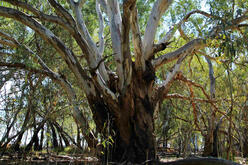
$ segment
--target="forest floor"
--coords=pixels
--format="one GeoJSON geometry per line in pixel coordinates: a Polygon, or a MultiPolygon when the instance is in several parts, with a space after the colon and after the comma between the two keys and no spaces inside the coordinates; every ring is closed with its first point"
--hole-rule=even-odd
{"type": "MultiPolygon", "coordinates": [[[[0,158],[0,165],[10,164],[23,165],[48,165],[46,164],[53,165],[65,165],[69,164],[78,165],[86,164],[91,165],[96,165],[100,164],[97,158],[89,156],[86,156],[82,154],[71,154],[63,155],[65,154],[48,153],[50,154],[44,153],[34,152],[32,153],[20,155],[16,154],[6,154],[1,157],[0,158]]],[[[179,158],[171,156],[169,157],[164,156],[166,157],[162,157],[159,159],[163,162],[168,162],[178,160],[184,158],[179,158]]],[[[248,160],[247,158],[235,157],[235,162],[236,162],[243,165],[248,165],[248,160]]]]}
{"type": "Polygon", "coordinates": [[[48,165],[46,164],[53,165],[64,165],[71,164],[75,165],[88,164],[92,165],[99,164],[98,159],[94,157],[88,157],[81,154],[71,154],[65,155],[53,153],[41,153],[36,152],[32,153],[19,155],[17,154],[7,154],[3,155],[0,159],[0,165],[6,164],[31,165],[48,165]]]}
{"type": "MultiPolygon", "coordinates": [[[[242,165],[248,165],[248,159],[247,158],[235,157],[235,158],[234,162],[238,163],[242,165]]],[[[161,158],[160,161],[163,162],[169,162],[179,160],[184,158],[170,157],[163,157],[165,158],[161,158]]]]}

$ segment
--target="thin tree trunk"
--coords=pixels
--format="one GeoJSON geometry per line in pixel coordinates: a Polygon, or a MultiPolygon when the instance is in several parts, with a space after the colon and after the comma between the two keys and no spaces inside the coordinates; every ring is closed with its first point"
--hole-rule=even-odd
{"type": "Polygon", "coordinates": [[[59,139],[59,146],[60,150],[64,150],[64,147],[62,137],[60,133],[58,133],[59,139]]]}
{"type": "Polygon", "coordinates": [[[57,130],[60,134],[64,142],[66,147],[70,146],[70,143],[67,137],[66,136],[70,137],[69,136],[69,135],[65,133],[65,132],[61,126],[58,126],[60,125],[56,122],[53,123],[57,130]]]}
{"type": "Polygon", "coordinates": [[[44,134],[44,125],[41,130],[41,135],[38,149],[40,152],[43,148],[44,134]]]}
{"type": "Polygon", "coordinates": [[[81,142],[80,133],[80,129],[78,125],[77,126],[77,145],[80,146],[81,146],[81,142]]]}
{"type": "Polygon", "coordinates": [[[54,149],[58,148],[58,143],[57,134],[54,127],[52,123],[48,123],[50,124],[50,126],[52,133],[52,141],[53,147],[54,149]]]}
{"type": "Polygon", "coordinates": [[[46,121],[44,120],[37,126],[39,127],[35,128],[34,133],[28,145],[26,146],[25,151],[30,151],[31,150],[33,145],[38,138],[38,134],[41,129],[44,125],[46,121]]]}
{"type": "Polygon", "coordinates": [[[29,105],[28,104],[28,108],[26,113],[25,116],[24,122],[23,122],[20,135],[19,135],[14,144],[13,147],[15,150],[15,151],[19,151],[20,147],[21,141],[25,132],[27,125],[30,120],[30,116],[32,107],[29,105]]]}
{"type": "MultiPolygon", "coordinates": [[[[209,118],[208,117],[208,122],[207,135],[206,133],[205,138],[204,147],[203,156],[209,156],[218,157],[218,151],[217,144],[218,136],[217,138],[218,133],[218,129],[215,122],[216,122],[216,117],[215,112],[211,107],[210,110],[211,114],[209,118]]],[[[215,98],[215,81],[214,72],[211,60],[207,57],[204,58],[207,60],[207,61],[209,68],[210,89],[210,98],[213,99],[215,98]]]]}

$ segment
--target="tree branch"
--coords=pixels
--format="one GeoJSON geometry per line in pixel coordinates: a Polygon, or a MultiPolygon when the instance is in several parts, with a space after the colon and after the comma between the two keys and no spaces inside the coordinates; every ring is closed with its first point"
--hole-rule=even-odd
{"type": "MultiPolygon", "coordinates": [[[[76,28],[76,24],[72,16],[59,4],[55,1],[54,0],[50,0],[50,4],[55,8],[57,14],[63,18],[64,18],[68,21],[66,22],[62,19],[56,16],[47,15],[38,10],[34,8],[30,5],[24,2],[17,1],[13,0],[3,0],[5,1],[12,4],[12,5],[20,7],[29,11],[33,13],[38,19],[55,23],[63,27],[70,32],[76,40],[82,51],[85,52],[85,50],[86,50],[92,54],[90,55],[89,55],[86,53],[85,53],[87,58],[86,59],[88,62],[90,67],[95,67],[97,62],[96,58],[92,58],[95,57],[97,53],[93,51],[95,49],[92,47],[87,48],[92,45],[89,44],[86,44],[87,39],[85,40],[83,39],[79,33],[76,28]]],[[[105,81],[108,81],[108,76],[105,68],[103,64],[102,65],[99,69],[101,74],[101,75],[105,81]]]]}
{"type": "Polygon", "coordinates": [[[123,65],[124,79],[124,87],[129,85],[131,81],[132,73],[132,64],[130,48],[130,42],[129,37],[130,31],[131,15],[132,11],[133,11],[136,4],[136,0],[124,0],[123,3],[123,8],[122,25],[122,29],[121,27],[122,32],[121,36],[122,40],[121,46],[122,50],[123,65]]]}
{"type": "Polygon", "coordinates": [[[69,31],[72,32],[73,27],[69,24],[67,23],[62,19],[56,16],[44,14],[44,13],[34,8],[30,5],[27,3],[16,0],[2,0],[9,3],[13,5],[14,6],[20,7],[33,13],[37,18],[41,20],[50,22],[55,23],[63,27],[69,31]]]}
{"type": "Polygon", "coordinates": [[[0,32],[0,36],[7,39],[8,40],[13,42],[14,45],[15,43],[16,45],[17,41],[11,37],[7,34],[1,31],[0,32]]]}
{"type": "Polygon", "coordinates": [[[118,86],[120,90],[123,88],[124,82],[124,73],[122,65],[123,63],[122,51],[121,44],[122,39],[121,38],[121,31],[122,21],[120,11],[119,4],[118,0],[108,0],[107,3],[107,12],[110,23],[110,28],[112,43],[113,51],[117,67],[117,74],[119,78],[119,82],[118,86]]]}
{"type": "Polygon", "coordinates": [[[159,22],[162,15],[169,7],[172,4],[173,0],[157,0],[154,5],[147,24],[143,41],[144,50],[145,56],[145,60],[147,60],[153,55],[152,52],[155,36],[157,27],[159,22]]]}
{"type": "Polygon", "coordinates": [[[35,68],[33,68],[21,63],[10,63],[0,62],[0,66],[3,67],[13,68],[17,68],[27,70],[31,72],[42,74],[47,75],[45,76],[49,76],[49,75],[46,71],[37,69],[35,68]]]}
{"type": "MultiPolygon", "coordinates": [[[[73,63],[73,66],[71,66],[72,70],[76,72],[75,75],[78,79],[80,82],[83,88],[83,89],[87,95],[91,94],[95,95],[95,88],[92,82],[94,82],[96,86],[100,86],[99,90],[100,89],[102,89],[104,94],[105,94],[104,97],[108,98],[108,100],[112,101],[117,99],[115,95],[104,83],[99,75],[98,75],[92,80],[89,79],[86,74],[82,69],[81,73],[80,70],[77,70],[77,63],[73,63]],[[78,76],[82,76],[76,74],[81,74],[85,77],[77,77],[78,76]],[[75,67],[74,65],[76,65],[76,69],[75,67]]],[[[36,55],[36,57],[41,65],[45,70],[47,74],[45,75],[49,75],[52,78],[58,81],[66,90],[70,90],[68,86],[69,82],[65,82],[61,81],[64,80],[61,76],[56,73],[55,73],[49,69],[39,56],[26,47],[24,47],[25,49],[28,53],[36,55]]],[[[51,36],[46,36],[44,37],[48,37],[49,40],[51,36]]],[[[54,37],[56,36],[52,36],[52,39],[56,38],[54,37]]],[[[68,56],[68,54],[65,54],[65,56],[68,56]]],[[[63,57],[67,60],[67,57],[63,57]]],[[[69,66],[70,68],[70,62],[69,64],[67,63],[69,66]]],[[[40,29],[36,30],[39,32],[40,29]]],[[[1,14],[1,10],[0,11],[0,16],[1,14]]],[[[61,45],[61,47],[63,46],[65,45],[61,45]]],[[[62,53],[66,53],[68,52],[64,52],[62,53]]],[[[14,42],[18,43],[17,41],[14,42]]],[[[41,25],[39,25],[39,26],[43,26],[41,25]]],[[[70,55],[69,58],[71,58],[70,55]]],[[[52,35],[54,34],[49,34],[52,35]]],[[[13,40],[15,39],[10,39],[13,40]]],[[[78,68],[81,69],[83,68],[78,68]]],[[[38,24],[37,26],[38,28],[38,24]]],[[[59,40],[58,42],[60,42],[59,40]]],[[[20,46],[19,44],[18,46],[20,46]]],[[[65,47],[64,49],[66,49],[65,47]]],[[[0,8],[1,9],[1,6],[0,8]]]]}
{"type": "Polygon", "coordinates": [[[102,12],[100,7],[100,3],[98,2],[101,0],[96,0],[96,10],[99,20],[99,30],[98,34],[99,40],[99,47],[98,49],[100,54],[100,58],[103,54],[104,50],[104,38],[103,34],[104,30],[104,25],[102,12]]]}
{"type": "Polygon", "coordinates": [[[75,56],[71,50],[67,48],[63,42],[49,30],[39,23],[25,14],[17,10],[5,7],[0,6],[0,16],[4,16],[5,17],[14,19],[22,23],[27,26],[28,26],[39,34],[42,38],[53,46],[58,52],[62,57],[67,64],[69,68],[73,71],[74,75],[78,78],[80,86],[82,86],[82,88],[88,95],[91,91],[89,86],[88,86],[86,81],[90,79],[88,77],[87,75],[83,70],[80,64],[75,56]]]}
{"type": "MultiPolygon", "coordinates": [[[[171,94],[167,94],[165,97],[165,99],[169,99],[174,98],[179,99],[186,100],[190,101],[191,99],[191,98],[177,93],[173,93],[171,94]]],[[[216,103],[216,101],[214,100],[208,100],[208,99],[194,98],[196,97],[192,98],[196,101],[206,103],[216,103]]]]}
{"type": "Polygon", "coordinates": [[[181,28],[181,25],[188,21],[188,19],[189,19],[191,15],[196,14],[200,14],[210,18],[214,18],[217,19],[222,20],[222,18],[214,15],[212,15],[200,10],[196,10],[192,11],[185,15],[183,19],[176,24],[171,28],[170,29],[166,34],[158,43],[158,44],[162,44],[170,42],[169,41],[174,35],[177,30],[177,28],[180,32],[180,34],[183,32],[181,28]]]}
{"type": "Polygon", "coordinates": [[[15,48],[16,46],[17,45],[9,41],[3,40],[0,39],[0,44],[4,45],[15,48]]]}
{"type": "Polygon", "coordinates": [[[105,0],[99,0],[99,2],[101,6],[102,7],[104,12],[107,14],[107,9],[108,11],[107,6],[107,1],[105,0]]]}
{"type": "Polygon", "coordinates": [[[143,49],[141,35],[138,20],[138,13],[136,5],[135,7],[132,11],[131,16],[131,20],[132,38],[134,46],[135,60],[135,67],[138,72],[138,70],[145,71],[145,61],[143,55],[143,49]]]}
{"type": "Polygon", "coordinates": [[[192,52],[201,48],[205,46],[204,40],[202,39],[194,39],[175,51],[173,52],[168,53],[161,56],[160,56],[152,61],[153,66],[156,68],[158,68],[164,64],[165,64],[179,58],[180,57],[187,54],[187,55],[192,53],[192,52]]]}
{"type": "Polygon", "coordinates": [[[162,101],[165,97],[169,91],[170,88],[172,83],[173,82],[175,77],[179,72],[180,67],[183,61],[187,55],[186,53],[185,55],[181,56],[177,61],[177,62],[168,73],[167,72],[166,78],[161,85],[160,85],[155,94],[155,100],[158,101],[162,101]]]}
{"type": "MultiPolygon", "coordinates": [[[[82,7],[84,3],[84,0],[81,0],[77,2],[75,2],[72,0],[70,0],[70,3],[73,10],[75,14],[76,18],[76,26],[78,30],[83,37],[87,43],[87,44],[89,47],[90,54],[88,57],[90,58],[90,62],[89,64],[90,68],[94,68],[96,67],[98,62],[101,60],[101,56],[97,48],[96,44],[93,40],[87,28],[83,19],[82,12],[82,7]]],[[[105,82],[109,81],[109,77],[108,77],[106,69],[104,65],[105,64],[101,64],[99,68],[100,73],[101,74],[97,76],[102,76],[102,77],[105,82]]],[[[102,52],[104,47],[104,43],[102,43],[102,52]]],[[[103,27],[101,28],[102,32],[103,32],[103,27]]],[[[102,40],[103,42],[103,39],[102,40]]]]}
{"type": "Polygon", "coordinates": [[[73,10],[76,17],[76,22],[77,28],[78,30],[85,39],[89,46],[91,51],[91,55],[94,57],[94,61],[91,65],[90,67],[95,67],[96,64],[99,57],[100,57],[95,43],[90,35],[88,30],[83,19],[82,20],[83,16],[81,10],[84,3],[82,0],[77,2],[74,2],[74,0],[71,0],[71,6],[73,10]]]}
{"type": "Polygon", "coordinates": [[[59,16],[67,20],[72,27],[76,27],[76,24],[73,18],[70,13],[65,10],[61,5],[54,0],[48,0],[51,5],[55,10],[55,11],[57,14],[59,16]]]}

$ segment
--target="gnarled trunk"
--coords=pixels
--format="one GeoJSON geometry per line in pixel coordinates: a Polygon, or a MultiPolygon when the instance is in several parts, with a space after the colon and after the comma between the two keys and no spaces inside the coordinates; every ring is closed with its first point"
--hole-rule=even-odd
{"type": "Polygon", "coordinates": [[[97,127],[97,131],[102,133],[105,138],[104,144],[106,140],[110,142],[112,141],[109,137],[110,135],[114,142],[113,145],[104,145],[103,149],[105,152],[102,158],[104,162],[110,161],[113,162],[124,162],[141,163],[146,161],[155,159],[155,138],[153,134],[154,130],[154,121],[153,116],[154,108],[154,104],[151,97],[149,97],[149,87],[152,87],[153,80],[154,76],[149,78],[139,75],[133,75],[133,80],[131,84],[127,87],[125,92],[122,92],[123,94],[119,96],[117,104],[112,106],[111,104],[107,103],[100,97],[92,96],[88,98],[89,103],[93,112],[93,116],[97,127]],[[117,112],[119,113],[112,113],[117,112]]]}
{"type": "Polygon", "coordinates": [[[131,116],[126,120],[119,121],[119,128],[124,128],[128,125],[127,131],[123,130],[119,130],[118,134],[117,134],[115,143],[115,147],[112,152],[112,160],[117,162],[128,161],[137,163],[141,163],[146,161],[147,160],[151,160],[155,159],[155,142],[153,134],[154,129],[153,122],[153,118],[152,113],[148,112],[151,110],[144,104],[149,104],[146,100],[136,99],[135,102],[135,109],[131,109],[131,111],[134,111],[133,115],[131,116]]]}

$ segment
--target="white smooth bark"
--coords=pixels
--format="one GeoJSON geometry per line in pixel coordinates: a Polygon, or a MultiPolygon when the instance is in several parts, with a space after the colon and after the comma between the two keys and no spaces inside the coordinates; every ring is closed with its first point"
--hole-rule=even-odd
{"type": "Polygon", "coordinates": [[[122,65],[123,61],[123,58],[121,52],[122,52],[121,45],[121,40],[122,42],[121,35],[121,31],[122,21],[120,11],[119,4],[118,0],[108,0],[107,3],[107,10],[108,18],[110,22],[110,29],[112,42],[112,46],[117,68],[117,74],[119,78],[119,85],[118,83],[119,89],[122,89],[124,84],[124,73],[122,65]]]}
{"type": "Polygon", "coordinates": [[[186,54],[190,54],[194,51],[204,47],[205,46],[204,41],[203,39],[194,39],[175,51],[173,52],[168,53],[161,56],[160,56],[152,61],[154,67],[157,68],[167,63],[179,58],[180,57],[186,54]]]}
{"type": "Polygon", "coordinates": [[[152,51],[154,42],[155,36],[160,19],[162,15],[168,8],[171,4],[172,4],[173,0],[157,0],[154,5],[147,24],[143,41],[144,51],[144,56],[145,60],[149,59],[152,55],[152,51]]]}
{"type": "MultiPolygon", "coordinates": [[[[83,19],[82,11],[82,7],[85,1],[83,0],[77,1],[79,2],[74,2],[74,0],[71,0],[71,6],[75,14],[76,19],[76,23],[77,27],[78,30],[85,40],[90,49],[89,48],[90,53],[89,51],[90,54],[88,55],[90,64],[89,65],[90,68],[96,68],[101,59],[101,57],[100,52],[99,52],[95,42],[93,40],[87,28],[83,19]]],[[[97,75],[102,77],[102,78],[105,82],[109,80],[106,69],[105,68],[104,63],[102,62],[99,67],[99,71],[100,75],[97,75]]]]}

